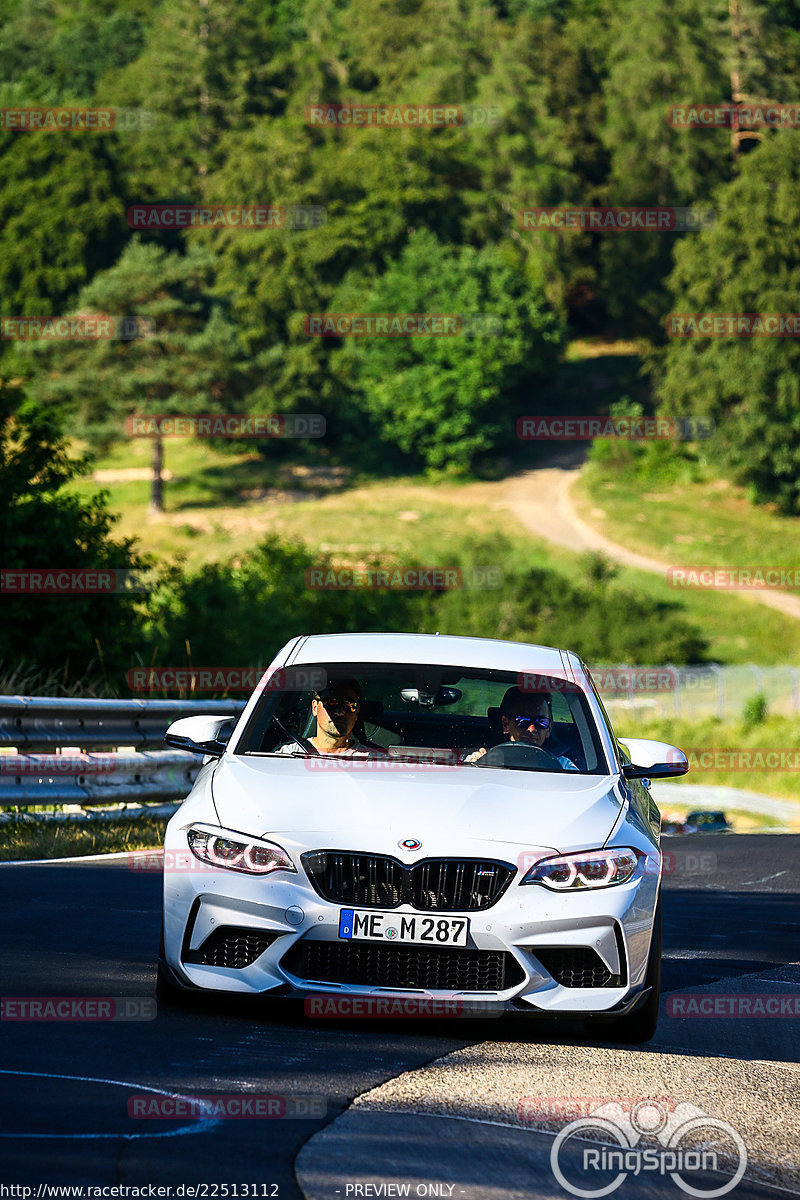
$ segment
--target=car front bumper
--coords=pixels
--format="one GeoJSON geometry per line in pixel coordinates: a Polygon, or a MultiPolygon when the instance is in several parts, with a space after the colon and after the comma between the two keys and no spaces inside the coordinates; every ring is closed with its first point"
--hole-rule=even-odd
{"type": "MultiPolygon", "coordinates": [[[[181,828],[168,835],[167,853],[188,863],[189,870],[164,872],[164,960],[175,982],[185,988],[299,998],[338,996],[454,1001],[462,1012],[498,1013],[511,1010],[541,1017],[578,1017],[625,1012],[642,1000],[660,878],[660,856],[651,846],[645,869],[632,882],[603,889],[558,894],[539,885],[519,885],[519,874],[492,907],[479,911],[446,914],[470,919],[469,951],[479,952],[475,963],[502,962],[504,983],[481,987],[492,971],[478,971],[465,983],[448,986],[417,982],[414,964],[422,962],[408,943],[380,943],[380,954],[372,941],[346,942],[362,951],[340,950],[339,919],[343,906],[320,897],[302,871],[258,877],[192,863],[181,828]],[[395,953],[405,953],[412,964],[401,987],[370,978],[370,963],[395,953]],[[346,968],[347,978],[324,978],[325,971],[304,969],[304,963],[346,959],[358,957],[359,969],[346,968]],[[225,946],[214,962],[199,961],[213,944],[225,946]],[[246,965],[220,965],[235,956],[246,965]],[[335,945],[310,947],[317,942],[335,945]]],[[[404,903],[392,913],[420,913],[404,903]]],[[[449,955],[464,954],[454,947],[449,955]]],[[[430,977],[430,960],[424,962],[430,977]]]]}

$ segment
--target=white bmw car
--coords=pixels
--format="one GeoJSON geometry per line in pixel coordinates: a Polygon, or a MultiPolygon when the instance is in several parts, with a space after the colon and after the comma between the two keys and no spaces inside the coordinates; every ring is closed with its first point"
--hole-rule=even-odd
{"type": "Polygon", "coordinates": [[[486,639],[417,634],[339,634],[295,638],[277,655],[239,718],[189,717],[170,725],[165,741],[205,757],[192,791],[168,825],[165,843],[163,936],[158,987],[162,1000],[206,990],[293,997],[411,998],[455,1002],[465,1011],[526,1013],[538,1017],[582,1019],[627,1042],[645,1041],[656,1029],[660,982],[661,922],[660,815],[648,791],[649,778],[682,775],[689,769],[682,751],[659,741],[617,740],[586,666],[576,654],[558,649],[486,639]]]}

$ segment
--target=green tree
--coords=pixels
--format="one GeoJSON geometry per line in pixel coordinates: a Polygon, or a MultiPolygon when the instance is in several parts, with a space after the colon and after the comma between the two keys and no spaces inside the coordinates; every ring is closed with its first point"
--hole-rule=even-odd
{"type": "MultiPolygon", "coordinates": [[[[720,44],[714,37],[708,5],[702,0],[625,0],[617,6],[611,32],[607,78],[604,87],[605,116],[602,135],[610,158],[606,204],[682,206],[701,204],[714,186],[730,177],[729,135],[724,129],[698,131],[669,127],[667,109],[673,104],[723,101],[729,93],[720,44]]],[[[659,323],[665,312],[666,297],[663,282],[672,265],[672,255],[680,235],[639,233],[596,234],[600,247],[600,277],[612,319],[629,334],[658,337],[659,323]]]]}
{"type": "Polygon", "coordinates": [[[311,585],[310,569],[329,569],[330,559],[301,544],[290,544],[273,535],[267,538],[239,561],[211,563],[191,573],[174,566],[163,571],[149,603],[147,628],[148,662],[185,663],[187,650],[192,654],[188,665],[266,666],[280,647],[294,635],[332,632],[400,630],[418,626],[419,616],[429,610],[429,597],[420,593],[366,589],[321,590],[311,585]]]}
{"type": "MultiPolygon", "coordinates": [[[[0,537],[3,570],[37,569],[140,570],[145,564],[130,538],[114,539],[111,534],[114,517],[108,512],[102,494],[84,503],[65,489],[82,468],[82,463],[69,457],[56,422],[39,408],[25,404],[13,413],[7,393],[0,395],[0,537]]],[[[118,683],[132,653],[140,646],[138,595],[125,591],[114,594],[18,594],[4,587],[0,593],[0,661],[17,666],[21,663],[62,673],[65,683],[78,680],[99,666],[118,683]]]]}
{"type": "Polygon", "coordinates": [[[371,417],[383,440],[395,443],[416,462],[428,467],[470,470],[482,457],[514,442],[516,417],[523,413],[537,384],[553,371],[564,340],[564,329],[539,290],[533,288],[511,255],[492,247],[479,251],[442,245],[429,231],[415,233],[400,259],[390,266],[366,298],[358,281],[345,281],[335,300],[336,310],[375,313],[437,313],[490,315],[474,335],[352,338],[342,357],[362,396],[360,405],[371,417]],[[491,334],[500,322],[502,336],[491,334]]]}
{"type": "Polygon", "coordinates": [[[0,166],[4,182],[0,194],[0,310],[5,315],[46,316],[63,313],[64,306],[93,275],[113,262],[123,246],[127,232],[113,163],[101,135],[34,132],[0,135],[0,166]]]}
{"type": "MultiPolygon", "coordinates": [[[[103,446],[125,435],[127,418],[137,414],[193,414],[233,410],[242,390],[245,371],[235,328],[225,313],[225,302],[213,294],[214,260],[201,246],[191,246],[185,256],[133,239],[115,266],[97,275],[79,295],[76,312],[108,315],[118,321],[121,336],[90,341],[46,343],[35,348],[34,359],[38,369],[31,382],[31,391],[41,404],[80,413],[94,442],[103,446]]],[[[156,512],[163,509],[163,442],[161,436],[153,436],[151,505],[156,512]]]]}
{"type": "MultiPolygon", "coordinates": [[[[750,485],[754,499],[775,501],[785,513],[800,513],[800,346],[796,337],[672,337],[658,365],[658,393],[667,414],[715,421],[716,433],[708,442],[708,453],[739,481],[750,485]]],[[[741,159],[741,175],[718,191],[713,200],[720,216],[715,227],[683,241],[677,252],[675,269],[669,281],[674,313],[795,313],[800,286],[800,144],[792,130],[776,134],[741,159]]]]}

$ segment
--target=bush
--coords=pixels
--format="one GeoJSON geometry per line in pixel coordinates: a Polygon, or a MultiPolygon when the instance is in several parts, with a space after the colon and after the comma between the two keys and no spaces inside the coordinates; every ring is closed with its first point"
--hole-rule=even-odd
{"type": "Polygon", "coordinates": [[[500,248],[456,248],[441,244],[431,232],[421,231],[411,238],[403,254],[375,284],[368,305],[362,304],[363,279],[345,281],[331,305],[332,311],[484,315],[483,333],[442,336],[375,337],[352,341],[343,354],[342,370],[345,363],[361,394],[360,401],[383,441],[393,443],[417,465],[460,472],[471,471],[482,459],[515,443],[515,418],[531,410],[531,398],[541,381],[554,373],[565,335],[564,327],[546,301],[543,294],[500,248]],[[502,321],[502,336],[486,332],[502,321]]]}
{"type": "MultiPolygon", "coordinates": [[[[113,539],[110,531],[116,518],[107,510],[102,493],[85,502],[64,492],[64,486],[80,472],[81,464],[68,456],[55,420],[49,413],[25,405],[14,415],[7,397],[5,411],[0,411],[0,536],[4,569],[35,569],[134,570],[143,568],[146,562],[136,553],[132,539],[113,539]]],[[[3,590],[0,630],[0,661],[21,671],[58,672],[64,690],[88,675],[118,676],[139,640],[140,598],[136,593],[94,594],[14,594],[3,590]]]]}
{"type": "Polygon", "coordinates": [[[742,716],[743,722],[747,728],[751,728],[763,724],[767,718],[768,714],[768,705],[765,693],[759,692],[747,700],[743,708],[742,716]]]}

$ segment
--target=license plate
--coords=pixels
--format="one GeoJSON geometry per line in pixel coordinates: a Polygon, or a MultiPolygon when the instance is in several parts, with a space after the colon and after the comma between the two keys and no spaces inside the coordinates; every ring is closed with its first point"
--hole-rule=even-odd
{"type": "Polygon", "coordinates": [[[402,913],[384,913],[371,910],[343,909],[340,913],[339,937],[344,939],[373,940],[402,943],[417,943],[425,945],[454,946],[467,946],[470,923],[467,918],[457,917],[426,916],[402,913]]]}

